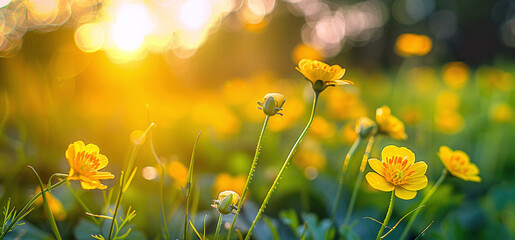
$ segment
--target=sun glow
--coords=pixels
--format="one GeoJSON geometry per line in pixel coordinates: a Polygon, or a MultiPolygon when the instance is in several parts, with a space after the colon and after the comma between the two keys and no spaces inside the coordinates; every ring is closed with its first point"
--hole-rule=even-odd
{"type": "Polygon", "coordinates": [[[123,5],[119,10],[114,24],[111,33],[116,46],[124,50],[134,50],[141,46],[146,36],[153,30],[152,20],[145,5],[137,3],[133,3],[131,4],[123,5]]]}

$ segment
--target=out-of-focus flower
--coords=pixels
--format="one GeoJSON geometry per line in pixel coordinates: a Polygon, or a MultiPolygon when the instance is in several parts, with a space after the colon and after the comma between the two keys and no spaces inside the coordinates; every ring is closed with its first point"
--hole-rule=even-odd
{"type": "Polygon", "coordinates": [[[336,131],[336,127],[333,124],[323,117],[320,116],[316,116],[313,121],[310,131],[309,135],[314,136],[317,138],[324,139],[328,139],[334,136],[336,131]]]}
{"type": "Polygon", "coordinates": [[[369,137],[377,132],[377,125],[374,121],[367,117],[361,117],[356,123],[356,127],[355,131],[362,137],[365,138],[369,137]]]}
{"type": "Polygon", "coordinates": [[[68,146],[68,149],[64,152],[70,166],[70,170],[68,176],[68,180],[80,180],[82,188],[87,190],[94,189],[106,189],[107,187],[100,182],[100,180],[113,179],[114,175],[108,172],[98,172],[98,170],[102,169],[108,164],[108,160],[106,156],[99,153],[99,147],[93,144],[86,145],[81,141],[76,141],[68,146]]]}
{"type": "Polygon", "coordinates": [[[331,117],[339,120],[343,120],[356,119],[363,116],[367,116],[367,111],[357,92],[350,88],[345,89],[341,88],[337,88],[321,96],[326,99],[323,101],[327,104],[327,108],[329,113],[331,117]]]}
{"type": "Polygon", "coordinates": [[[497,90],[507,92],[511,91],[513,88],[513,76],[509,73],[497,68],[487,67],[483,66],[477,70],[478,80],[482,87],[487,90],[497,90]]]}
{"type": "Polygon", "coordinates": [[[216,176],[216,177],[214,181],[213,188],[213,192],[221,192],[225,190],[226,189],[232,189],[237,193],[241,195],[244,189],[246,182],[246,176],[244,175],[232,176],[226,173],[221,173],[216,176]]]}
{"type": "Polygon", "coordinates": [[[168,163],[168,168],[167,166],[168,173],[172,178],[174,181],[174,185],[178,188],[182,187],[184,188],[186,186],[188,177],[188,169],[183,163],[178,160],[173,160],[168,163]]]}
{"type": "Polygon", "coordinates": [[[401,116],[402,120],[408,125],[415,125],[419,123],[423,120],[423,115],[422,111],[419,107],[415,106],[408,106],[410,107],[405,107],[402,111],[401,116]]]}
{"type": "Polygon", "coordinates": [[[277,93],[269,93],[265,95],[263,102],[257,102],[260,107],[258,107],[258,109],[263,110],[264,113],[269,116],[273,116],[276,114],[282,115],[283,114],[278,112],[282,110],[282,107],[286,101],[285,97],[281,94],[277,93]]]}
{"type": "Polygon", "coordinates": [[[304,149],[298,153],[297,157],[294,160],[294,162],[299,168],[304,169],[311,167],[318,171],[321,171],[325,169],[327,161],[325,157],[321,152],[320,149],[304,149]]]}
{"type": "Polygon", "coordinates": [[[468,66],[465,63],[461,62],[452,62],[445,64],[443,68],[443,76],[444,82],[451,88],[456,89],[460,89],[465,85],[468,80],[470,75],[468,66]]]}
{"type": "Polygon", "coordinates": [[[415,156],[412,151],[404,147],[399,148],[393,145],[389,145],[382,149],[382,161],[375,159],[369,159],[368,161],[370,166],[376,172],[369,172],[366,176],[367,182],[374,188],[381,191],[395,191],[395,194],[398,198],[406,200],[412,199],[416,196],[417,192],[427,186],[427,178],[425,175],[427,168],[427,164],[422,161],[415,163],[415,156]]]}
{"type": "Polygon", "coordinates": [[[296,68],[299,72],[303,74],[310,82],[315,92],[318,93],[322,92],[326,88],[330,86],[352,84],[354,84],[350,81],[341,79],[345,73],[345,69],[342,68],[338,65],[333,65],[331,66],[323,62],[316,60],[306,59],[302,59],[298,64],[296,68]]]}
{"type": "Polygon", "coordinates": [[[319,51],[314,48],[311,46],[300,43],[295,46],[292,53],[292,59],[294,63],[298,63],[299,62],[303,59],[307,59],[322,60],[322,56],[319,51]]]}
{"type": "Polygon", "coordinates": [[[498,123],[505,123],[510,122],[513,118],[514,113],[512,108],[509,104],[505,103],[498,103],[494,105],[493,105],[490,110],[490,119],[495,122],[498,123]]]}
{"type": "Polygon", "coordinates": [[[235,210],[239,209],[236,206],[239,200],[239,196],[236,192],[232,191],[224,191],[220,192],[217,199],[213,200],[213,204],[211,206],[217,209],[219,213],[224,214],[235,213],[235,210]]]}
{"type": "Polygon", "coordinates": [[[452,110],[447,110],[443,109],[445,110],[438,110],[435,115],[435,121],[436,129],[441,132],[449,135],[454,134],[459,132],[463,129],[464,125],[464,120],[462,116],[457,112],[452,110]]]}
{"type": "Polygon", "coordinates": [[[349,145],[353,144],[357,137],[358,136],[355,129],[357,123],[355,122],[357,121],[348,121],[343,127],[340,132],[340,139],[344,144],[349,145]]]}
{"type": "Polygon", "coordinates": [[[441,146],[439,150],[438,155],[447,170],[453,175],[466,181],[481,182],[481,178],[478,176],[479,172],[478,168],[475,164],[470,162],[470,158],[465,152],[458,150],[454,151],[446,146],[441,146]]]}
{"type": "Polygon", "coordinates": [[[453,91],[443,91],[437,96],[436,103],[436,109],[437,111],[446,110],[450,110],[454,111],[458,110],[458,109],[460,105],[460,99],[458,95],[453,91]]]}
{"type": "MultiPolygon", "coordinates": [[[[50,192],[46,192],[46,198],[49,208],[56,220],[62,221],[66,218],[67,214],[67,213],[64,209],[60,200],[53,196],[50,192]]],[[[43,202],[42,196],[36,200],[35,204],[40,206],[43,202]]],[[[35,194],[39,194],[41,192],[40,188],[36,188],[35,194]]]]}
{"type": "Polygon", "coordinates": [[[272,131],[281,131],[288,128],[295,126],[295,123],[302,117],[305,110],[305,105],[301,100],[294,98],[288,98],[288,107],[282,111],[283,115],[282,117],[272,119],[269,124],[269,129],[272,131]]]}
{"type": "Polygon", "coordinates": [[[404,140],[408,138],[405,132],[405,127],[403,123],[397,118],[391,114],[391,109],[387,106],[382,106],[376,110],[376,121],[379,126],[379,132],[384,133],[397,140],[404,140]]]}
{"type": "Polygon", "coordinates": [[[407,57],[415,55],[421,56],[425,55],[429,53],[432,47],[432,42],[430,38],[424,35],[420,35],[409,33],[405,33],[407,34],[402,34],[397,38],[395,50],[400,56],[407,57]]]}

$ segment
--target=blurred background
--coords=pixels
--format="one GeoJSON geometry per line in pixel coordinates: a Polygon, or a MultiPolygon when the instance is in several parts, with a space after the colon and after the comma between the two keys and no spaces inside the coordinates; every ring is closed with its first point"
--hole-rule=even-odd
{"type": "MultiPolygon", "coordinates": [[[[427,230],[427,239],[509,239],[515,237],[515,196],[513,171],[515,167],[513,74],[515,69],[515,2],[510,0],[490,1],[396,0],[338,1],[316,0],[161,0],[155,1],[93,0],[0,0],[0,165],[0,184],[2,206],[9,198],[19,207],[33,194],[38,183],[25,166],[31,163],[45,179],[55,172],[67,173],[69,169],[64,153],[68,145],[77,140],[97,144],[110,161],[106,169],[117,176],[132,147],[128,137],[133,130],[144,129],[154,121],[153,144],[158,154],[166,164],[166,202],[172,236],[180,238],[184,209],[180,186],[184,186],[191,151],[198,132],[203,131],[198,147],[195,171],[196,227],[202,229],[205,214],[207,232],[214,232],[217,215],[209,204],[221,190],[242,191],[265,115],[256,106],[266,93],[279,92],[286,96],[283,115],[271,118],[262,153],[238,227],[247,228],[291,147],[307,120],[312,100],[312,89],[295,67],[301,58],[317,59],[347,68],[345,78],[355,82],[354,86],[328,88],[323,94],[315,121],[265,213],[283,238],[295,238],[304,221],[309,221],[312,229],[324,229],[324,218],[328,218],[336,190],[338,171],[349,148],[355,138],[354,121],[363,115],[375,119],[375,109],[386,104],[407,126],[408,140],[401,142],[382,137],[373,146],[371,157],[379,157],[383,145],[394,144],[412,149],[417,159],[427,161],[429,182],[434,183],[444,168],[436,154],[441,144],[465,151],[480,168],[481,183],[472,183],[449,177],[428,203],[412,231],[420,232],[434,220],[434,224],[427,230]],[[288,225],[285,216],[300,218],[298,226],[288,225]]],[[[125,201],[138,211],[134,224],[139,236],[153,238],[159,235],[158,166],[146,142],[137,158],[138,174],[125,201]]],[[[383,218],[389,195],[372,190],[363,182],[354,216],[356,234],[363,239],[372,238],[379,225],[362,217],[383,218]]],[[[65,236],[76,236],[85,216],[67,189],[54,191],[67,213],[59,223],[65,236]]],[[[361,156],[352,161],[337,221],[342,222],[361,156]]],[[[50,233],[40,208],[40,214],[30,214],[26,226],[43,238],[50,233]]],[[[413,201],[398,201],[393,217],[397,220],[419,203],[423,190],[413,201]]],[[[98,191],[82,192],[98,212],[102,207],[102,196],[98,191]]],[[[271,239],[272,229],[262,222],[255,234],[256,239],[271,239]]],[[[402,231],[397,229],[388,238],[395,239],[402,231]]],[[[107,186],[116,185],[116,180],[106,181],[107,186]]]]}

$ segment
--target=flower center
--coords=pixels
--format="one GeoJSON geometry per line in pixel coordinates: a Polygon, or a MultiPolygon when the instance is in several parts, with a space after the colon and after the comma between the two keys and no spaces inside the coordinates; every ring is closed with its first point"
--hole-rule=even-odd
{"type": "Polygon", "coordinates": [[[384,175],[387,181],[395,185],[399,185],[406,184],[411,176],[414,172],[414,170],[410,170],[411,164],[409,167],[407,164],[408,161],[406,156],[403,158],[399,156],[394,156],[391,158],[386,160],[383,164],[384,170],[385,170],[384,175]]]}
{"type": "Polygon", "coordinates": [[[100,164],[98,160],[95,155],[82,151],[77,154],[76,160],[75,158],[76,169],[79,173],[83,174],[83,175],[88,173],[93,172],[98,168],[100,164]]]}
{"type": "Polygon", "coordinates": [[[452,167],[456,172],[465,173],[467,172],[466,163],[465,159],[458,155],[452,155],[450,160],[451,162],[452,167]]]}

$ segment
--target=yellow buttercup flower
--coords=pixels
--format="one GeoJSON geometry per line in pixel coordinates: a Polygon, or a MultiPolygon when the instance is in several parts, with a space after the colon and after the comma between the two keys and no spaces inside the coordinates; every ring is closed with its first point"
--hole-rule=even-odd
{"type": "Polygon", "coordinates": [[[113,179],[114,175],[108,172],[98,172],[98,170],[102,169],[108,164],[108,160],[106,156],[99,153],[99,147],[93,144],[86,145],[81,141],[77,141],[67,147],[69,148],[64,152],[70,166],[70,170],[68,176],[68,180],[80,180],[82,188],[87,190],[94,189],[106,189],[107,187],[100,182],[100,180],[113,179]]]}
{"type": "Polygon", "coordinates": [[[369,159],[368,162],[371,167],[375,172],[369,172],[366,176],[367,182],[374,188],[378,190],[387,192],[394,191],[396,196],[401,199],[408,200],[415,197],[417,192],[418,191],[426,187],[428,181],[425,175],[427,168],[427,164],[422,161],[415,163],[415,156],[412,151],[404,147],[399,148],[393,145],[389,145],[382,149],[382,161],[375,159],[369,159]]]}
{"type": "Polygon", "coordinates": [[[458,150],[454,151],[446,146],[441,146],[438,155],[446,168],[451,174],[466,181],[481,182],[481,178],[478,176],[479,172],[478,168],[475,164],[470,162],[470,158],[465,152],[458,150]]]}
{"type": "Polygon", "coordinates": [[[323,62],[316,60],[307,59],[303,59],[297,64],[299,65],[295,68],[306,77],[310,81],[315,92],[319,93],[329,86],[353,84],[353,82],[346,80],[340,80],[344,75],[346,70],[338,65],[333,65],[331,66],[323,62]]]}
{"type": "Polygon", "coordinates": [[[405,132],[405,127],[403,123],[397,118],[391,114],[391,109],[387,106],[382,106],[376,110],[376,120],[379,127],[379,132],[381,132],[389,135],[393,138],[399,140],[404,140],[408,138],[405,132]]]}

